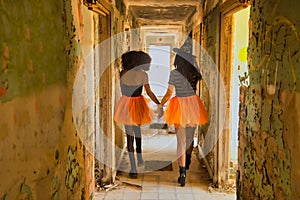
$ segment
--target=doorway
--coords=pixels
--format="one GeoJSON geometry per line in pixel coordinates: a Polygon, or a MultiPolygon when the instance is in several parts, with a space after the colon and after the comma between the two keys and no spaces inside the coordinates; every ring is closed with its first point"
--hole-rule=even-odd
{"type": "Polygon", "coordinates": [[[233,38],[232,45],[232,56],[233,54],[231,65],[231,79],[230,83],[231,87],[230,96],[230,102],[231,108],[230,112],[231,118],[231,124],[230,131],[231,129],[230,146],[230,161],[236,166],[238,159],[238,135],[239,113],[239,106],[234,106],[239,104],[239,94],[240,96],[239,87],[242,85],[249,85],[248,74],[247,54],[249,29],[248,24],[250,12],[250,7],[247,8],[239,11],[233,14],[232,19],[233,19],[232,32],[233,33],[232,38],[233,38]]]}
{"type": "Polygon", "coordinates": [[[166,92],[168,84],[168,80],[170,72],[170,58],[171,52],[170,54],[171,46],[169,45],[150,45],[149,48],[149,54],[152,58],[151,65],[148,75],[149,75],[149,83],[154,94],[159,97],[162,97],[166,92]]]}
{"type": "Polygon", "coordinates": [[[227,182],[228,179],[235,181],[238,161],[238,143],[239,113],[239,95],[240,85],[249,85],[248,74],[247,52],[249,39],[249,28],[250,6],[246,7],[236,3],[236,1],[231,1],[232,4],[223,7],[221,18],[220,61],[220,72],[225,87],[227,107],[226,108],[226,116],[219,116],[221,117],[225,117],[225,125],[223,131],[218,143],[218,161],[217,165],[218,183],[222,184],[227,182]]]}
{"type": "Polygon", "coordinates": [[[90,77],[87,78],[91,83],[93,90],[93,95],[91,98],[91,107],[93,107],[93,111],[91,114],[92,119],[86,122],[93,125],[93,135],[86,136],[89,140],[88,145],[91,146],[85,156],[85,163],[87,167],[86,171],[86,185],[88,193],[103,184],[108,184],[113,182],[115,163],[115,152],[113,146],[115,139],[114,131],[112,103],[114,99],[113,90],[115,86],[113,81],[111,81],[114,73],[114,69],[111,63],[111,43],[109,39],[111,36],[111,11],[108,5],[100,3],[91,3],[87,1],[83,2],[87,9],[85,9],[89,16],[84,18],[89,20],[84,25],[85,30],[91,35],[85,43],[91,47],[92,49],[89,57],[91,61],[90,65],[92,73],[90,77]],[[85,27],[90,27],[87,31],[85,27]]]}

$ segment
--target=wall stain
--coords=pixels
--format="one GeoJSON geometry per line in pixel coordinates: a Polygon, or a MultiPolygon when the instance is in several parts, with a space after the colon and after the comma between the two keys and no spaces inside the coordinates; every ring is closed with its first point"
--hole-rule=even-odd
{"type": "Polygon", "coordinates": [[[77,183],[79,182],[80,178],[80,169],[79,164],[76,159],[75,157],[76,157],[77,148],[75,147],[73,150],[69,145],[67,158],[68,156],[67,164],[67,168],[65,180],[65,184],[69,190],[73,192],[74,189],[77,183]]]}
{"type": "Polygon", "coordinates": [[[59,199],[58,190],[58,178],[56,175],[54,178],[53,176],[52,183],[52,194],[53,200],[58,200],[59,199]]]}
{"type": "Polygon", "coordinates": [[[20,189],[21,194],[26,194],[26,199],[31,200],[33,200],[32,192],[30,186],[29,186],[24,183],[22,183],[21,186],[21,191],[20,189]]]}
{"type": "Polygon", "coordinates": [[[2,198],[2,200],[8,200],[8,196],[9,195],[5,194],[4,195],[2,198]]]}

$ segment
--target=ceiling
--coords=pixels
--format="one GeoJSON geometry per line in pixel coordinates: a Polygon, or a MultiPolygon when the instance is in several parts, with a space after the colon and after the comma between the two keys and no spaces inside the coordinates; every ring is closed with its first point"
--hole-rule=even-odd
{"type": "Polygon", "coordinates": [[[193,16],[197,9],[198,3],[199,5],[200,0],[125,0],[125,4],[131,13],[136,19],[140,26],[146,26],[169,25],[180,25],[185,24],[188,19],[193,16]]]}

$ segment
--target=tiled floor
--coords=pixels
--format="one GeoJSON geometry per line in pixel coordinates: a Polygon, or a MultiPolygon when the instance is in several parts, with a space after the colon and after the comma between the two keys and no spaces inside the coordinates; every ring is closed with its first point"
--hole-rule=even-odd
{"type": "MultiPolygon", "coordinates": [[[[142,166],[138,168],[139,173],[137,179],[130,179],[128,176],[128,170],[129,166],[127,153],[120,168],[120,172],[117,177],[120,179],[115,182],[115,188],[95,192],[94,200],[133,200],[137,199],[148,200],[178,200],[224,200],[235,200],[235,194],[218,193],[214,191],[210,192],[208,190],[210,182],[207,172],[197,157],[197,148],[194,148],[191,167],[187,172],[186,187],[180,187],[177,182],[177,178],[179,174],[178,169],[178,165],[176,159],[176,138],[174,134],[168,134],[166,130],[157,130],[153,129],[150,131],[143,131],[143,156],[145,161],[160,161],[158,160],[167,161],[172,161],[172,171],[162,171],[154,166],[150,166],[154,169],[149,171],[149,167],[142,166]],[[148,167],[148,172],[143,170],[148,167]]],[[[149,130],[147,126],[143,128],[149,130]]]]}

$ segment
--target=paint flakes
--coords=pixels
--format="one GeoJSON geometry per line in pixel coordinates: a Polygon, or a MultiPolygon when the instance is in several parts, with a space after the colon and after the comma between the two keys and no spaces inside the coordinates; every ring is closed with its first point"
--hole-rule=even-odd
{"type": "Polygon", "coordinates": [[[21,193],[26,195],[26,199],[31,200],[33,200],[32,192],[30,186],[29,186],[24,183],[22,183],[21,186],[21,193]]]}
{"type": "Polygon", "coordinates": [[[31,40],[31,32],[29,26],[27,25],[29,24],[25,25],[25,31],[24,35],[26,40],[31,40]]]}
{"type": "Polygon", "coordinates": [[[69,146],[68,153],[68,165],[65,180],[65,184],[70,191],[73,191],[75,187],[75,186],[80,179],[79,171],[80,171],[79,163],[77,161],[75,157],[76,157],[76,151],[77,153],[76,146],[74,150],[70,147],[69,146]]]}
{"type": "Polygon", "coordinates": [[[2,46],[2,54],[0,55],[0,59],[2,67],[1,72],[2,70],[3,74],[7,74],[9,61],[10,59],[10,51],[8,46],[7,43],[3,43],[2,46]]]}

